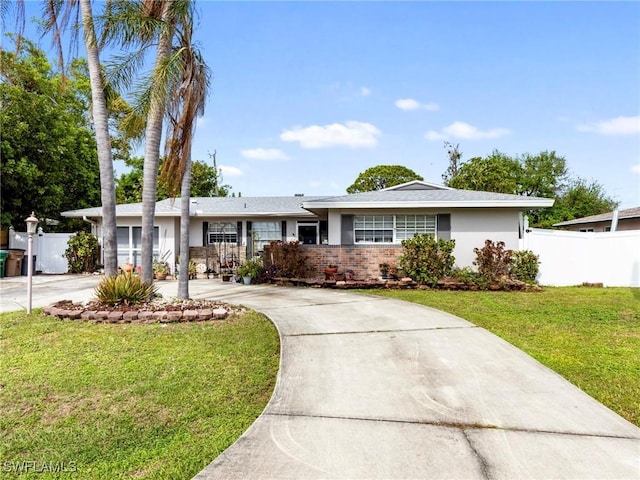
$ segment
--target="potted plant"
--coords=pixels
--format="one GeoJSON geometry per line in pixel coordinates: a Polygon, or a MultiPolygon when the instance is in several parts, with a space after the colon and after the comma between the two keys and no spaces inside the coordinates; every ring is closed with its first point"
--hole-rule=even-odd
{"type": "Polygon", "coordinates": [[[334,279],[335,275],[336,274],[338,270],[338,266],[333,264],[329,264],[328,267],[326,267],[324,271],[326,280],[334,279]]]}
{"type": "Polygon", "coordinates": [[[169,266],[167,262],[162,260],[154,261],[152,265],[154,276],[157,280],[165,280],[169,272],[169,266]]]}
{"type": "Polygon", "coordinates": [[[255,278],[258,276],[262,266],[260,262],[256,260],[248,260],[242,265],[238,268],[238,273],[243,279],[243,284],[250,284],[253,278],[255,278]]]}
{"type": "Polygon", "coordinates": [[[380,276],[382,279],[386,279],[388,278],[389,270],[389,264],[385,262],[379,264],[380,276]]]}

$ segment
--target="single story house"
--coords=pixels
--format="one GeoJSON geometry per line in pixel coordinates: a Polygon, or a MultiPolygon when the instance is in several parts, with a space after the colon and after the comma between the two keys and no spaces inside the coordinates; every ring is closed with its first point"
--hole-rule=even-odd
{"type": "MultiPolygon", "coordinates": [[[[612,230],[614,219],[614,211],[606,213],[584,217],[555,224],[553,226],[567,230],[583,232],[608,232],[612,230]]],[[[619,231],[634,230],[640,230],[640,207],[635,207],[617,211],[617,225],[615,230],[619,231]]]]}
{"type": "MultiPolygon", "coordinates": [[[[201,270],[217,271],[221,268],[236,265],[248,257],[258,254],[273,240],[300,241],[306,250],[309,269],[319,274],[328,264],[336,264],[342,269],[352,269],[357,278],[377,277],[379,263],[386,262],[395,265],[402,250],[401,241],[418,233],[432,233],[438,237],[457,241],[454,253],[458,267],[471,266],[475,256],[473,249],[484,245],[486,239],[505,242],[507,248],[517,249],[523,226],[522,211],[553,206],[553,199],[454,189],[422,181],[413,181],[382,190],[338,196],[246,197],[208,197],[190,198],[190,257],[198,263],[201,270]]],[[[154,245],[155,255],[167,259],[171,266],[179,260],[180,198],[159,201],[156,205],[154,245]]],[[[137,265],[140,252],[142,203],[118,205],[116,209],[119,265],[129,262],[137,265]]],[[[63,216],[83,218],[93,225],[94,233],[100,239],[101,207],[63,212],[63,216]]]]}

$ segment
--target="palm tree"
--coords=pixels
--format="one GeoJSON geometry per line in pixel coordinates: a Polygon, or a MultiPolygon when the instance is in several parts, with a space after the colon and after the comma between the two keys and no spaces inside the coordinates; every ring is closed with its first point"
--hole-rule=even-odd
{"type": "MultiPolygon", "coordinates": [[[[203,110],[208,82],[208,71],[198,51],[193,48],[192,41],[194,10],[194,0],[143,0],[135,5],[128,2],[120,3],[110,10],[110,22],[121,26],[113,31],[124,45],[135,44],[141,48],[128,57],[118,60],[119,67],[111,73],[116,83],[131,84],[135,68],[142,60],[142,52],[157,40],[156,58],[152,74],[138,91],[138,112],[143,112],[147,120],[145,132],[145,147],[143,167],[141,261],[143,281],[152,281],[153,243],[153,233],[161,141],[164,117],[169,119],[163,171],[172,195],[176,196],[182,184],[183,172],[187,171],[187,179],[184,183],[182,198],[188,208],[189,201],[189,166],[191,151],[191,143],[196,118],[203,110]],[[173,40],[177,40],[177,46],[173,47],[173,40]]],[[[188,243],[186,248],[181,248],[181,262],[185,270],[188,265],[188,243]]],[[[188,231],[184,239],[188,242],[188,231]]],[[[186,286],[182,291],[189,292],[186,286]]]]}
{"type": "Polygon", "coordinates": [[[189,298],[188,283],[190,207],[191,161],[191,148],[197,117],[203,114],[209,84],[210,72],[200,53],[193,45],[192,40],[193,22],[191,17],[178,30],[178,44],[168,64],[170,74],[167,75],[170,95],[167,100],[167,115],[169,122],[167,130],[167,139],[161,177],[167,186],[170,194],[175,197],[180,187],[181,199],[180,257],[183,271],[179,277],[178,298],[189,298]]]}
{"type": "Polygon", "coordinates": [[[112,153],[109,131],[107,105],[105,95],[105,87],[99,57],[99,51],[93,21],[92,9],[90,0],[80,0],[85,45],[91,86],[92,100],[92,114],[96,139],[100,174],[103,224],[102,229],[105,274],[110,277],[117,274],[117,240],[115,188],[112,153]]]}
{"type": "MultiPolygon", "coordinates": [[[[84,42],[87,53],[87,62],[90,79],[92,98],[91,104],[93,123],[96,139],[100,174],[103,227],[102,233],[103,243],[104,266],[106,275],[111,276],[117,274],[117,248],[115,202],[115,190],[112,153],[108,122],[109,118],[105,93],[105,85],[100,63],[100,51],[94,26],[94,19],[90,0],[71,0],[67,2],[61,2],[54,0],[46,0],[44,4],[45,16],[45,31],[53,33],[54,43],[58,52],[60,67],[64,72],[64,63],[62,55],[61,31],[66,30],[73,11],[79,6],[81,13],[84,42]]],[[[19,0],[16,4],[17,14],[17,23],[20,33],[24,30],[24,2],[19,0]]],[[[7,11],[7,4],[3,2],[1,11],[3,20],[7,11]]],[[[77,24],[72,26],[71,30],[77,33],[79,29],[77,24]]]]}

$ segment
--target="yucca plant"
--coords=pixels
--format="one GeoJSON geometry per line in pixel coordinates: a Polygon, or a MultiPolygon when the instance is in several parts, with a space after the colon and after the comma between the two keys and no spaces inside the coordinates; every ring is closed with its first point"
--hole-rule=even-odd
{"type": "Polygon", "coordinates": [[[95,292],[99,302],[111,306],[120,304],[125,305],[129,305],[147,302],[157,293],[157,287],[152,283],[147,283],[143,281],[141,277],[128,273],[124,273],[115,276],[107,277],[95,287],[95,292]]]}

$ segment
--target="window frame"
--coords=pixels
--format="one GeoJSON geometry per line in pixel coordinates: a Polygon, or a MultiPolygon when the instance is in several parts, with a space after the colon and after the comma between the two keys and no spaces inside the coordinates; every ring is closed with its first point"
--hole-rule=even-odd
{"type": "Polygon", "coordinates": [[[361,214],[353,216],[353,240],[354,244],[368,245],[385,244],[400,244],[402,240],[412,238],[417,234],[427,233],[432,234],[437,238],[438,232],[438,214],[395,214],[389,215],[361,214]],[[411,229],[407,227],[407,220],[413,216],[413,234],[410,236],[406,233],[398,235],[399,230],[398,223],[399,218],[403,220],[404,226],[400,227],[405,233],[411,229]],[[377,240],[375,235],[381,232],[391,232],[391,241],[388,240],[389,236],[383,234],[381,240],[377,240]],[[418,228],[418,218],[422,216],[421,223],[425,226],[422,228],[418,228]],[[370,234],[361,232],[373,232],[373,240],[367,240],[367,236],[371,238],[370,234]],[[378,228],[377,221],[377,217],[382,217],[382,222],[378,228]],[[433,225],[433,231],[427,231],[429,223],[433,225]],[[358,240],[364,236],[365,240],[358,240]],[[370,228],[366,228],[368,222],[370,228]]]}

